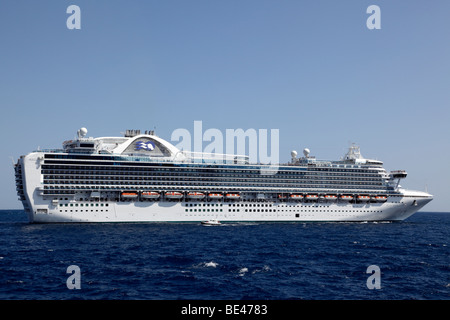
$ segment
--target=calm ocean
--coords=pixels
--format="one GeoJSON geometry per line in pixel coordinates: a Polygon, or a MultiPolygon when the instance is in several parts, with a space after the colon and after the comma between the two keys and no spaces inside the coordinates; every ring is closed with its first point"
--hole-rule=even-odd
{"type": "Polygon", "coordinates": [[[246,300],[323,299],[341,300],[356,299],[422,299],[445,300],[450,298],[450,257],[449,245],[450,213],[418,213],[405,221],[393,223],[254,223],[226,224],[219,226],[203,226],[199,224],[146,224],[28,224],[24,211],[2,210],[0,214],[0,299],[117,299],[121,300],[140,299],[246,300]],[[80,289],[69,289],[66,282],[71,275],[66,269],[73,265],[78,266],[80,278],[69,283],[79,285],[80,289]],[[378,279],[381,288],[368,289],[368,277],[375,277],[371,284],[378,279]],[[365,273],[371,264],[379,267],[380,274],[365,273]]]}

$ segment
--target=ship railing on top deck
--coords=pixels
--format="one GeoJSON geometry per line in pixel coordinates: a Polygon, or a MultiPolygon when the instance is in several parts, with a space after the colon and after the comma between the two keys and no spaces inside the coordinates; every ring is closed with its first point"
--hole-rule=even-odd
{"type": "Polygon", "coordinates": [[[230,164],[249,164],[249,156],[243,155],[226,154],[214,153],[192,152],[186,151],[180,151],[173,157],[174,161],[186,162],[193,163],[207,163],[230,164]]]}
{"type": "Polygon", "coordinates": [[[33,152],[48,153],[65,153],[67,152],[63,149],[38,149],[33,151],[33,152]]]}
{"type": "MultiPolygon", "coordinates": [[[[249,156],[243,155],[222,154],[216,153],[188,152],[189,151],[179,151],[174,156],[169,158],[165,157],[152,157],[129,154],[129,155],[118,154],[102,153],[92,155],[106,155],[110,157],[104,160],[122,161],[133,161],[156,162],[169,162],[192,163],[206,163],[229,164],[249,164],[249,156]]],[[[68,152],[62,149],[40,149],[33,152],[48,153],[59,153],[63,154],[68,152]]],[[[70,153],[74,155],[79,153],[70,153]]],[[[87,153],[91,155],[93,153],[87,153]]]]}

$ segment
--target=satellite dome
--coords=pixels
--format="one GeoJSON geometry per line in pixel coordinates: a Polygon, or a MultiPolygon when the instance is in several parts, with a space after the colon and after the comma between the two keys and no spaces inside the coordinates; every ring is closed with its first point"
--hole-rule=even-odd
{"type": "Polygon", "coordinates": [[[85,137],[88,131],[85,127],[81,127],[83,128],[79,129],[77,133],[78,133],[78,137],[81,138],[85,137]]]}
{"type": "Polygon", "coordinates": [[[306,147],[303,151],[304,156],[307,157],[309,156],[310,152],[311,151],[307,148],[306,147]]]}
{"type": "Polygon", "coordinates": [[[292,158],[296,158],[297,156],[297,151],[293,150],[292,152],[291,150],[291,156],[292,158]]]}

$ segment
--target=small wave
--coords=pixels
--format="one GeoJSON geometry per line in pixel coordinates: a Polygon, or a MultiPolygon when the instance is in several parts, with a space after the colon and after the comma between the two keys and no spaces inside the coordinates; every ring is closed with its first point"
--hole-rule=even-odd
{"type": "Polygon", "coordinates": [[[15,284],[21,284],[25,282],[21,280],[20,280],[7,280],[6,283],[15,284]]]}
{"type": "Polygon", "coordinates": [[[255,274],[261,272],[266,272],[271,271],[271,268],[269,266],[265,265],[260,269],[258,269],[258,268],[252,271],[252,274],[255,274]]]}
{"type": "Polygon", "coordinates": [[[212,267],[216,268],[218,264],[219,263],[213,262],[215,261],[211,261],[209,262],[208,262],[204,264],[206,268],[207,267],[212,267]]]}
{"type": "Polygon", "coordinates": [[[233,227],[246,226],[250,226],[259,225],[258,223],[254,222],[235,222],[233,223],[224,223],[220,226],[233,227]]]}
{"type": "Polygon", "coordinates": [[[217,262],[211,261],[209,262],[203,262],[196,265],[193,267],[201,267],[212,268],[216,268],[219,264],[217,262]]]}
{"type": "Polygon", "coordinates": [[[244,267],[245,268],[241,268],[239,271],[239,276],[244,276],[246,272],[247,273],[248,272],[248,268],[244,267]]]}

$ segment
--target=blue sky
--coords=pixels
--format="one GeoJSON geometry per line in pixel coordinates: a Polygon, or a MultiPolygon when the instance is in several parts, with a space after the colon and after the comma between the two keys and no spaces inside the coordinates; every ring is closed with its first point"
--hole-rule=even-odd
{"type": "Polygon", "coordinates": [[[429,191],[436,197],[425,209],[431,211],[449,211],[447,200],[450,177],[449,119],[450,81],[450,1],[366,1],[234,0],[100,1],[21,1],[3,0],[0,4],[0,94],[2,149],[0,160],[0,208],[20,208],[15,189],[11,157],[16,158],[38,148],[59,148],[63,140],[72,139],[80,126],[88,127],[89,136],[115,136],[127,129],[155,129],[159,136],[169,139],[173,130],[181,127],[192,131],[194,120],[203,120],[203,129],[280,129],[280,161],[289,161],[291,150],[311,149],[311,154],[323,159],[339,159],[352,141],[358,143],[365,157],[383,160],[387,170],[406,169],[410,176],[401,184],[406,188],[429,191]],[[66,28],[67,8],[72,3],[81,8],[81,30],[70,30],[66,28]],[[370,30],[366,27],[367,7],[374,4],[381,8],[381,30],[370,30]]]}

